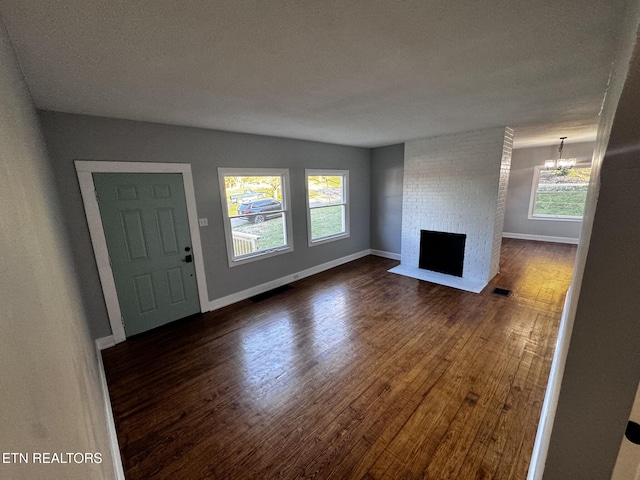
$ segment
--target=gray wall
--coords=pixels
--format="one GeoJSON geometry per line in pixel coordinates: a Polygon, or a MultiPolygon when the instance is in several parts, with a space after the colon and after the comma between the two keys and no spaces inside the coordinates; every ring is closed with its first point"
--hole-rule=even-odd
{"type": "Polygon", "coordinates": [[[93,160],[190,163],[192,168],[198,216],[208,218],[209,226],[200,229],[210,301],[338,258],[369,249],[370,213],[370,150],[366,149],[271,137],[52,112],[40,112],[40,118],[58,185],[73,252],[78,265],[86,308],[89,313],[91,332],[97,338],[111,334],[91,245],[73,161],[77,159],[93,160]],[[288,168],[290,172],[294,252],[230,268],[227,263],[217,167],[261,167],[288,168]],[[350,174],[351,238],[311,247],[307,245],[304,168],[325,168],[348,169],[350,174]]]}
{"type": "Polygon", "coordinates": [[[582,242],[578,251],[576,273],[569,303],[569,318],[573,323],[543,478],[547,480],[582,479],[610,479],[640,378],[640,257],[640,136],[640,51],[637,39],[639,14],[636,9],[626,20],[632,30],[625,43],[636,47],[626,76],[622,65],[616,63],[601,120],[601,132],[611,127],[609,139],[604,133],[597,142],[594,157],[594,170],[599,171],[599,191],[589,195],[582,242]],[[623,82],[624,87],[618,103],[619,87],[623,82]]]}
{"type": "Polygon", "coordinates": [[[401,251],[402,205],[404,165],[404,143],[371,149],[371,248],[382,251],[400,255],[401,251]]]}
{"type": "Polygon", "coordinates": [[[2,366],[0,422],[0,451],[28,453],[43,452],[95,452],[103,454],[102,464],[60,464],[54,465],[0,464],[0,478],[17,480],[42,478],[89,479],[113,479],[114,475],[99,381],[95,348],[90,338],[69,250],[50,166],[34,108],[3,23],[0,17],[0,203],[2,207],[0,215],[0,306],[0,362],[2,366]]]}
{"type": "MultiPolygon", "coordinates": [[[[507,199],[503,231],[510,233],[572,238],[579,239],[582,222],[570,221],[542,220],[528,220],[528,214],[535,166],[543,165],[545,160],[558,158],[558,145],[549,146],[514,149],[512,153],[511,167],[507,195],[507,199]]],[[[579,162],[591,162],[595,144],[591,142],[570,144],[566,145],[564,151],[568,156],[577,158],[579,162]]]]}

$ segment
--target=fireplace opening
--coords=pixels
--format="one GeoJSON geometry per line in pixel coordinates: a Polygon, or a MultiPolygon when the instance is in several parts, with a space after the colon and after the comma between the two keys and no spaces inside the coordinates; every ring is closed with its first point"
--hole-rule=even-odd
{"type": "Polygon", "coordinates": [[[464,255],[466,238],[466,234],[460,234],[425,230],[421,230],[419,264],[419,268],[455,276],[462,277],[463,273],[464,255]]]}

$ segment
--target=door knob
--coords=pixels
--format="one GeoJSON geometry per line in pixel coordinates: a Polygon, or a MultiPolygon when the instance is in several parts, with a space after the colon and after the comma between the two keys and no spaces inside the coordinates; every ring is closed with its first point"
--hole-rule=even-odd
{"type": "Polygon", "coordinates": [[[187,263],[191,263],[193,262],[193,258],[192,255],[186,255],[184,261],[187,263]]]}

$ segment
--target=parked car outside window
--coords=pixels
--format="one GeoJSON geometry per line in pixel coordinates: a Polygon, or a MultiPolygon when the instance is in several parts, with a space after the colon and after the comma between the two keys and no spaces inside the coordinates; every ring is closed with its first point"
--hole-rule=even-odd
{"type": "Polygon", "coordinates": [[[268,198],[256,201],[243,203],[239,206],[237,211],[239,216],[246,218],[251,222],[256,223],[261,223],[270,218],[274,218],[280,216],[282,212],[282,203],[272,198],[268,198]]]}

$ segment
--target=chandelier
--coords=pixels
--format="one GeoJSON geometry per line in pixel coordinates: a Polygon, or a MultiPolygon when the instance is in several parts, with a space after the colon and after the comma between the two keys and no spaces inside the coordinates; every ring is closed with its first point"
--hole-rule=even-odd
{"type": "Polygon", "coordinates": [[[547,170],[551,170],[553,169],[562,171],[570,169],[574,167],[576,163],[576,158],[563,158],[564,140],[568,137],[560,137],[561,142],[559,148],[559,156],[557,160],[550,159],[545,161],[544,165],[547,170]]]}

